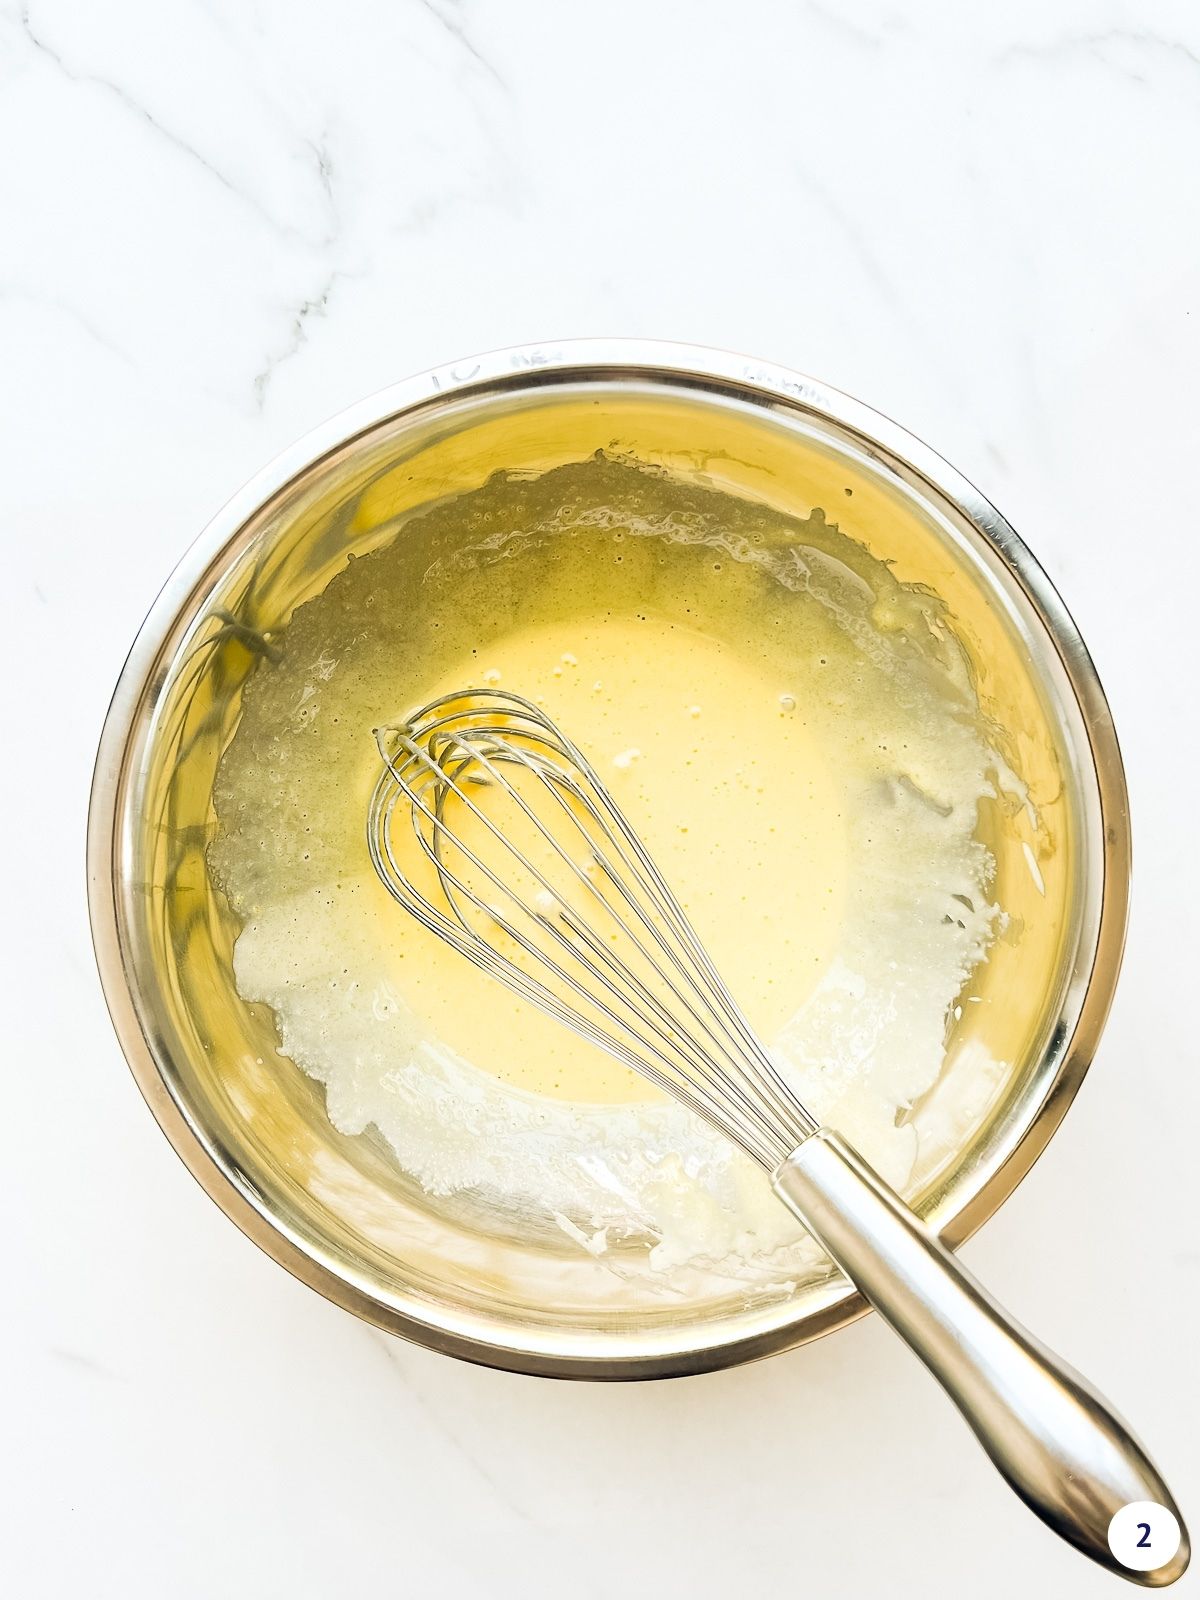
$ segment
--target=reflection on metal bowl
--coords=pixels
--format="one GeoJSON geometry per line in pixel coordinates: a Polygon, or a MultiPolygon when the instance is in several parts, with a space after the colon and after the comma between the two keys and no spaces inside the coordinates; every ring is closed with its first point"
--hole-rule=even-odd
{"type": "Polygon", "coordinates": [[[404,1176],[378,1139],[340,1136],[326,1117],[321,1088],[279,1055],[271,1013],[242,999],[231,976],[237,923],[207,874],[214,771],[238,721],[242,689],[261,656],[274,650],[295,608],[321,591],[348,559],[404,534],[403,520],[437,499],[476,488],[500,471],[539,472],[613,446],[682,480],[708,483],[798,516],[835,505],[848,532],[905,581],[936,593],[971,663],[981,710],[1003,731],[1005,755],[1027,785],[1040,830],[1035,862],[1019,808],[992,807],[982,824],[1010,928],[974,979],[978,1000],[955,1028],[939,1093],[969,1072],[979,1049],[1010,1065],[1003,1082],[952,1148],[930,1141],[914,1203],[954,1243],[991,1214],[1043,1148],[1085,1073],[1112,997],[1124,934],[1129,862],[1127,807],[1119,753],[1104,697],[1077,631],[1044,575],[997,511],[925,446],[856,402],[800,376],[735,357],[683,347],[604,342],[503,352],[409,381],[354,408],[284,454],[221,512],[180,564],[147,619],[122,674],[101,740],[89,827],[89,884],[94,938],[108,1002],[130,1066],[165,1132],[203,1186],[247,1233],[304,1281],[370,1321],[454,1355],[528,1372],[594,1378],[667,1376],[718,1367],[800,1343],[857,1316],[863,1305],[843,1279],[822,1268],[776,1295],[750,1296],[736,1284],[662,1301],[613,1274],[551,1232],[488,1226],[468,1197],[434,1202],[404,1176]]]}

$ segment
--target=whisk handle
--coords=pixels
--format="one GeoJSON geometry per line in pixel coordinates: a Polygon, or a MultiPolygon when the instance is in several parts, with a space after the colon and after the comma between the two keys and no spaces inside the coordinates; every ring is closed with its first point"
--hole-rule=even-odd
{"type": "Polygon", "coordinates": [[[956,1258],[837,1134],[823,1130],[809,1137],[773,1174],[774,1189],[874,1307],[938,1379],[1010,1486],[1050,1528],[1110,1571],[1147,1587],[1165,1587],[1185,1571],[1191,1553],[1183,1520],[1163,1480],[1134,1436],[1102,1397],[1077,1374],[1007,1316],[956,1258]],[[1114,1514],[1135,1505],[1113,1538],[1127,1560],[1110,1548],[1109,1531],[1114,1514]]]}

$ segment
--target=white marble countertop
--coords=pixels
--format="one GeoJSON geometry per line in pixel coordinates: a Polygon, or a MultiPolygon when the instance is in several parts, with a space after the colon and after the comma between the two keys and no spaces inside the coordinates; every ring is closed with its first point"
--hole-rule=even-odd
{"type": "Polygon", "coordinates": [[[874,1319],[802,1351],[710,1378],[618,1388],[554,1384],[469,1368],[377,1334],[302,1287],[248,1243],[189,1179],[143,1107],[108,1025],[91,957],[83,900],[82,836],[94,742],[124,653],[159,582],[213,509],[279,447],[341,406],[393,379],[473,350],[566,335],[634,334],[728,346],[799,367],[858,395],[927,438],[1000,504],[1061,586],[1099,662],[1126,749],[1136,828],[1136,891],[1126,973],[1093,1074],[1043,1162],[964,1254],[1007,1302],[1114,1397],[1151,1445],[1194,1522],[1200,1519],[1195,1350],[1200,1077],[1187,997],[1197,958],[1195,473],[1200,432],[1200,16],[1191,0],[1023,0],[981,9],[939,0],[614,1],[598,9],[532,0],[174,0],[0,4],[0,397],[6,634],[4,779],[6,1021],[3,1185],[11,1306],[2,1323],[6,1447],[0,1467],[0,1580],[12,1596],[192,1597],[737,1595],[1071,1597],[1119,1591],[1022,1511],[917,1366],[874,1319]]]}

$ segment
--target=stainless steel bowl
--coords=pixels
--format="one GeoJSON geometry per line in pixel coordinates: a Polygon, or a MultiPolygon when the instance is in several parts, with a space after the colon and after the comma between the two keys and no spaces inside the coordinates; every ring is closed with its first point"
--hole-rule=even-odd
{"type": "Polygon", "coordinates": [[[276,1055],[271,1016],[237,996],[229,964],[236,925],[208,879],[203,852],[212,828],[211,777],[237,720],[243,683],[297,605],[322,589],[350,555],[403,535],[405,517],[438,497],[476,487],[499,468],[540,470],[616,443],[640,458],[805,515],[817,505],[909,581],[925,583],[941,597],[972,663],[982,706],[1001,730],[1012,765],[1028,783],[1033,810],[995,806],[985,822],[1011,927],[980,974],[979,1001],[952,1038],[945,1077],[962,1085],[976,1044],[1008,1064],[1001,1085],[949,1149],[932,1146],[911,1199],[952,1244],[969,1235],[1011,1191],[1046,1144],[1088,1068],[1113,994],[1125,930],[1130,844],[1122,764],[1106,701],[1083,643],[1057,593],[1000,513],[930,449],[858,402],[792,372],[714,351],[638,342],[589,342],[497,352],[412,379],[350,409],[287,451],[234,498],[201,535],[167,582],[130,651],[103,730],[93,787],[88,842],[89,898],[98,965],[115,1027],[142,1092],[183,1161],[227,1214],[273,1257],[332,1300],[379,1325],[456,1356],[532,1373],[595,1378],[665,1377],[763,1356],[826,1332],[862,1313],[863,1303],[844,1281],[826,1270],[773,1297],[706,1293],[664,1309],[545,1240],[505,1237],[465,1209],[433,1203],[405,1181],[372,1138],[344,1139],[327,1121],[319,1088],[276,1055]]]}

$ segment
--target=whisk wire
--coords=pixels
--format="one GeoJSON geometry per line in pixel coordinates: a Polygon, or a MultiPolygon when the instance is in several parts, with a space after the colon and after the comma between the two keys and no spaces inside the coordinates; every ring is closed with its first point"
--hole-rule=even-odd
{"type": "Polygon", "coordinates": [[[679,1099],[772,1169],[817,1126],[780,1075],[720,978],[685,914],[638,838],[585,758],[533,703],[502,691],[482,690],[444,696],[397,726],[375,732],[384,765],[367,816],[370,856],[387,890],[429,928],[509,988],[679,1099]],[[520,820],[609,925],[600,930],[471,791],[489,789],[520,820]],[[419,887],[396,844],[396,810],[405,800],[419,855],[433,872],[449,916],[419,887]],[[554,814],[570,827],[566,839],[510,778],[505,767],[530,774],[557,805],[554,814]],[[459,805],[485,832],[476,849],[449,815],[459,805]],[[497,944],[497,932],[533,963],[532,972],[497,944]],[[457,866],[459,861],[489,884],[486,900],[457,866]],[[487,842],[500,846],[499,868],[480,853],[487,842]]]}
{"type": "MultiPolygon", "coordinates": [[[[621,878],[564,798],[552,768],[544,772],[551,793],[586,845],[592,861],[607,878],[680,977],[720,1024],[722,1019],[704,989],[621,878]]],[[[668,1030],[653,1029],[660,1038],[681,1048],[689,1041],[676,1039],[677,1021],[652,989],[635,980],[629,967],[617,960],[585,923],[563,904],[559,916],[621,987],[628,987],[668,1030]]],[[[672,995],[725,1059],[724,1076],[713,1068],[699,1047],[685,1051],[692,1067],[714,1090],[731,1089],[752,1113],[753,1107],[740,1082],[741,1064],[737,1054],[696,1007],[686,991],[671,982],[672,995]]],[[[571,855],[566,856],[574,877],[598,902],[662,982],[668,981],[634,928],[603,893],[599,884],[571,855]]],[[[560,842],[488,754],[479,749],[477,761],[495,783],[512,799],[545,841],[557,849],[560,842]]],[[[612,846],[623,854],[622,845],[586,792],[575,791],[575,796],[612,846]]],[[[519,763],[519,752],[494,729],[487,729],[496,751],[519,763]]],[[[542,915],[538,923],[554,936],[581,962],[581,956],[542,915]]],[[[586,969],[614,993],[604,974],[590,961],[586,969]]],[[[532,864],[505,839],[522,865],[532,871],[532,864]]],[[[554,892],[540,872],[537,879],[548,892],[554,892]]],[[[675,908],[659,904],[663,915],[675,908]]]]}
{"type": "MultiPolygon", "coordinates": [[[[423,922],[487,970],[503,978],[517,993],[582,1033],[669,1092],[676,1093],[701,1115],[709,1114],[704,1102],[691,1089],[680,1089],[679,1065],[607,1003],[592,996],[592,1003],[611,1024],[631,1036],[639,1047],[636,1052],[623,1045],[617,1050],[611,1037],[561,1002],[546,985],[524,973],[520,967],[492,951],[483,957],[473,946],[474,935],[449,889],[470,897],[470,888],[446,865],[436,842],[441,833],[428,837],[419,827],[416,834],[422,850],[438,873],[459,923],[456,928],[418,898],[399,893],[389,875],[384,877],[393,894],[417,914],[423,922]],[[646,1054],[672,1071],[646,1065],[646,1054]]],[[[570,972],[536,945],[497,906],[489,906],[487,915],[522,949],[541,962],[568,987],[577,985],[570,972]]],[[[384,805],[382,830],[378,826],[378,809],[372,809],[372,857],[381,870],[380,851],[400,883],[405,877],[394,853],[390,835],[392,813],[403,790],[397,788],[384,805]]],[[[417,790],[407,790],[416,811],[441,830],[442,792],[432,812],[417,790]]],[[[504,892],[511,892],[477,856],[457,841],[458,848],[504,892]]],[[[577,960],[581,959],[556,929],[523,905],[522,909],[549,932],[577,960]]],[[[581,962],[615,998],[629,1005],[628,999],[589,963],[581,962]]],[[[660,1028],[653,1028],[661,1044],[678,1051],[680,1043],[660,1028]]],[[[754,1139],[753,1129],[739,1119],[739,1129],[747,1142],[754,1139]]],[[[449,777],[446,785],[470,806],[470,801],[449,777]]],[[[703,1072],[703,1062],[683,1059],[686,1067],[703,1072]]],[[[416,759],[425,761],[425,752],[417,750],[416,759]]]]}

